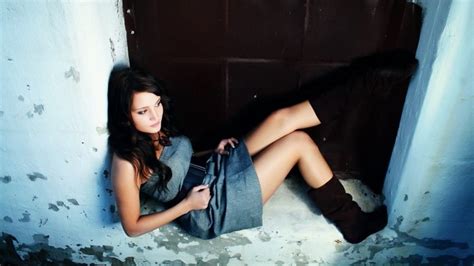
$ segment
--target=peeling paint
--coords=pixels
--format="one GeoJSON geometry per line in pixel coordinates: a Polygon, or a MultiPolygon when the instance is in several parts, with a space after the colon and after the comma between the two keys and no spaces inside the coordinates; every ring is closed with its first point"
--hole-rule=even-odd
{"type": "Polygon", "coordinates": [[[80,74],[76,69],[71,66],[69,70],[64,73],[65,78],[69,78],[72,77],[75,82],[78,83],[79,83],[80,79],[80,74]]]}
{"type": "Polygon", "coordinates": [[[113,190],[108,188],[105,189],[105,191],[110,195],[108,196],[112,196],[113,190]]]}
{"type": "Polygon", "coordinates": [[[36,179],[40,179],[47,180],[47,177],[42,174],[37,172],[33,172],[32,174],[27,174],[28,178],[32,181],[36,181],[36,179]]]}
{"type": "MultiPolygon", "coordinates": [[[[49,245],[49,240],[50,236],[41,234],[37,234],[33,235],[33,244],[19,244],[16,248],[14,242],[18,243],[18,240],[13,236],[2,231],[2,235],[0,238],[0,249],[1,259],[5,258],[8,259],[6,265],[88,265],[73,261],[73,254],[78,253],[69,246],[67,244],[65,248],[56,247],[49,245]],[[26,255],[22,258],[18,253],[19,252],[26,255]]],[[[80,253],[95,257],[100,262],[105,262],[112,265],[120,265],[129,266],[136,265],[133,257],[128,257],[123,261],[115,257],[116,255],[112,252],[113,247],[105,245],[103,246],[93,246],[81,248],[80,253]]]]}
{"type": "Polygon", "coordinates": [[[99,150],[95,147],[92,147],[92,149],[95,153],[96,152],[99,150]]]}
{"type": "Polygon", "coordinates": [[[454,256],[444,255],[436,257],[428,257],[424,258],[423,256],[419,255],[410,255],[406,257],[399,256],[390,258],[387,259],[387,264],[394,265],[420,265],[424,264],[431,265],[471,265],[474,261],[474,255],[471,255],[465,258],[461,259],[454,256]]]}
{"type": "Polygon", "coordinates": [[[259,230],[258,237],[261,241],[266,242],[270,241],[271,239],[270,235],[264,231],[260,231],[259,230]]]}
{"type": "Polygon", "coordinates": [[[1,118],[4,114],[4,111],[0,111],[0,116],[1,118]]]}
{"type": "Polygon", "coordinates": [[[296,250],[293,256],[293,259],[296,265],[308,265],[309,263],[313,263],[313,261],[310,262],[307,256],[300,251],[302,250],[296,250]]]}
{"type": "Polygon", "coordinates": [[[32,118],[34,116],[32,112],[30,111],[28,111],[26,115],[28,118],[32,118]]]}
{"type": "Polygon", "coordinates": [[[32,199],[32,201],[34,201],[39,198],[35,195],[34,195],[32,199]]]}
{"type": "Polygon", "coordinates": [[[2,182],[6,184],[11,182],[12,179],[11,176],[7,176],[9,175],[2,177],[0,178],[2,182]]]}
{"type": "MultiPolygon", "coordinates": [[[[393,229],[397,235],[396,237],[385,237],[379,233],[375,234],[375,238],[369,238],[361,243],[353,245],[349,245],[349,249],[344,254],[345,258],[351,259],[351,254],[370,253],[365,259],[354,262],[352,265],[368,264],[372,260],[373,260],[376,254],[383,251],[408,246],[412,246],[423,247],[435,251],[453,249],[467,250],[469,247],[468,243],[455,242],[450,240],[429,238],[417,238],[399,230],[400,226],[404,219],[402,216],[399,216],[393,229]]],[[[411,263],[418,261],[418,259],[423,260],[423,256],[411,255],[408,261],[411,263]]],[[[399,258],[391,258],[396,262],[399,258]]],[[[462,259],[456,258],[458,262],[462,259]]]]}
{"type": "Polygon", "coordinates": [[[39,243],[48,245],[49,243],[49,237],[51,236],[47,235],[39,234],[34,234],[33,237],[34,243],[39,243]]]}
{"type": "Polygon", "coordinates": [[[41,104],[38,105],[34,104],[34,113],[38,113],[36,114],[41,115],[44,111],[44,106],[41,104]]]}
{"type": "Polygon", "coordinates": [[[228,265],[230,261],[230,259],[235,258],[241,261],[241,255],[242,254],[238,253],[232,256],[231,257],[228,253],[218,254],[218,258],[214,259],[211,259],[207,261],[204,261],[202,257],[196,257],[197,266],[198,265],[228,265]]]}
{"type": "Polygon", "coordinates": [[[108,132],[108,131],[106,127],[103,127],[97,126],[96,129],[97,134],[100,135],[107,134],[108,132]]]}
{"type": "Polygon", "coordinates": [[[78,206],[79,204],[77,200],[72,198],[71,199],[67,199],[67,201],[74,205],[78,206]]]}
{"type": "Polygon", "coordinates": [[[29,222],[30,222],[30,213],[27,211],[26,211],[21,215],[24,216],[20,219],[17,220],[24,223],[29,222]]]}
{"type": "Polygon", "coordinates": [[[458,257],[447,255],[441,255],[443,256],[431,257],[427,257],[426,260],[427,260],[429,265],[473,265],[474,263],[474,255],[471,255],[463,259],[458,258],[458,257]]]}
{"type": "Polygon", "coordinates": [[[106,178],[110,177],[109,176],[109,171],[108,170],[104,170],[103,172],[103,176],[106,178]]]}
{"type": "Polygon", "coordinates": [[[44,226],[44,224],[45,226],[48,221],[48,218],[43,219],[45,220],[41,219],[40,218],[39,227],[40,227],[44,226]]]}
{"type": "Polygon", "coordinates": [[[115,258],[117,255],[113,253],[113,247],[111,246],[106,245],[98,246],[93,245],[93,246],[79,249],[81,253],[94,256],[97,259],[101,262],[108,262],[112,264],[113,265],[136,265],[136,264],[133,257],[127,257],[124,262],[119,260],[120,259],[115,258]]]}
{"type": "Polygon", "coordinates": [[[66,205],[63,201],[58,201],[56,202],[57,206],[63,207],[67,209],[70,209],[70,207],[66,205]]]}
{"type": "Polygon", "coordinates": [[[109,38],[110,48],[112,61],[115,62],[116,60],[116,56],[114,44],[111,38],[109,38]]]}
{"type": "Polygon", "coordinates": [[[404,199],[402,200],[407,201],[408,199],[408,195],[406,193],[404,196],[404,199]]]}
{"type": "Polygon", "coordinates": [[[50,210],[54,210],[52,211],[58,212],[59,210],[59,209],[55,204],[49,203],[49,207],[47,208],[50,210]]]}
{"type": "Polygon", "coordinates": [[[24,101],[24,97],[21,95],[19,95],[18,98],[18,100],[23,102],[24,101]]]}
{"type": "Polygon", "coordinates": [[[162,262],[162,265],[166,265],[179,266],[183,266],[187,265],[186,263],[181,260],[177,260],[169,261],[171,260],[166,260],[162,262]]]}
{"type": "Polygon", "coordinates": [[[208,251],[210,255],[218,256],[224,253],[228,253],[228,247],[243,246],[253,243],[246,237],[236,232],[226,234],[226,237],[220,237],[209,240],[204,240],[190,236],[179,228],[173,225],[166,225],[158,229],[159,233],[158,235],[154,236],[154,241],[157,245],[157,247],[163,247],[177,254],[183,252],[195,256],[202,253],[202,246],[210,247],[208,251]],[[185,245],[192,243],[194,245],[185,245]]]}
{"type": "Polygon", "coordinates": [[[430,221],[430,218],[428,217],[426,217],[421,220],[416,220],[414,223],[415,225],[421,222],[426,222],[430,221]]]}
{"type": "Polygon", "coordinates": [[[3,219],[4,221],[9,223],[13,223],[13,222],[12,218],[8,216],[4,216],[3,219]]]}

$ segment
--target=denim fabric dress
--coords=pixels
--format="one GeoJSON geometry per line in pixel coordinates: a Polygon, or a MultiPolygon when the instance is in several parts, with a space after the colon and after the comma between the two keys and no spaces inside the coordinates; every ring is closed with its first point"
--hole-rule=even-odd
{"type": "Polygon", "coordinates": [[[165,192],[159,192],[154,189],[157,179],[155,175],[142,185],[141,191],[168,205],[172,206],[185,198],[188,192],[194,187],[201,184],[209,185],[211,198],[207,209],[191,211],[177,219],[178,224],[191,235],[204,239],[214,238],[224,233],[261,226],[262,222],[262,199],[259,182],[251,159],[243,140],[239,140],[239,144],[234,148],[228,148],[229,155],[212,154],[206,163],[206,167],[202,167],[191,164],[192,148],[189,139],[183,136],[170,138],[172,145],[164,148],[160,160],[172,169],[172,177],[165,192]]]}

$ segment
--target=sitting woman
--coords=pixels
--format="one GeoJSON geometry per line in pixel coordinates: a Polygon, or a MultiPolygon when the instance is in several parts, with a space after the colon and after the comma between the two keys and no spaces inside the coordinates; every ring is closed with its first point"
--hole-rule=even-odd
{"type": "Polygon", "coordinates": [[[325,217],[333,222],[348,242],[357,244],[373,233],[384,228],[387,222],[387,209],[383,206],[370,213],[363,212],[333,174],[317,146],[307,134],[297,129],[312,127],[333,119],[339,113],[327,113],[328,105],[339,105],[342,110],[358,99],[357,95],[374,94],[381,85],[388,87],[394,83],[408,80],[416,67],[417,60],[410,53],[402,64],[394,64],[370,59],[368,66],[364,60],[355,61],[344,70],[345,78],[329,84],[322,93],[298,104],[275,111],[243,139],[228,138],[222,140],[208,160],[205,169],[200,169],[190,163],[193,151],[188,138],[178,134],[173,126],[168,97],[161,83],[146,72],[128,68],[112,72],[109,83],[108,96],[108,115],[109,145],[113,154],[112,165],[112,181],[121,222],[127,235],[137,236],[153,230],[176,220],[181,227],[191,235],[205,239],[213,238],[221,234],[262,225],[262,207],[282,183],[291,169],[296,165],[310,188],[309,195],[325,217]],[[145,193],[168,206],[164,211],[143,215],[140,211],[140,193],[145,193]]]}

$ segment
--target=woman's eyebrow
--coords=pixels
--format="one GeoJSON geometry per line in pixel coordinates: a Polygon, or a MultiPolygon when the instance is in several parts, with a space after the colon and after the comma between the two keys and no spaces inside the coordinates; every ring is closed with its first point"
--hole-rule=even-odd
{"type": "Polygon", "coordinates": [[[148,108],[146,107],[142,107],[138,108],[132,109],[132,111],[137,111],[138,110],[148,108]]]}
{"type": "MultiPolygon", "coordinates": [[[[141,107],[137,108],[131,110],[134,111],[141,109],[144,109],[150,106],[143,106],[145,107],[141,107]]],[[[159,97],[157,101],[156,100],[155,104],[161,101],[161,97],[159,97]]]]}

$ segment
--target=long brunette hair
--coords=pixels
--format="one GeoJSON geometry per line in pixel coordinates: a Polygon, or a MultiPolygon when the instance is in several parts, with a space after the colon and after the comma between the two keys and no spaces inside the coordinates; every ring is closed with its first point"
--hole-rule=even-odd
{"type": "Polygon", "coordinates": [[[134,93],[143,92],[149,92],[161,97],[161,103],[163,106],[163,114],[161,132],[159,143],[164,146],[171,145],[169,138],[178,134],[177,130],[172,124],[172,115],[170,111],[170,99],[167,95],[166,90],[163,83],[144,71],[138,69],[122,68],[113,70],[110,76],[108,87],[108,119],[107,126],[109,134],[108,142],[112,152],[121,158],[130,162],[133,166],[137,177],[149,178],[152,173],[157,174],[159,178],[157,185],[158,190],[166,190],[166,186],[172,176],[171,169],[166,165],[157,159],[152,138],[148,134],[138,131],[134,126],[131,115],[131,106],[134,93]]]}

